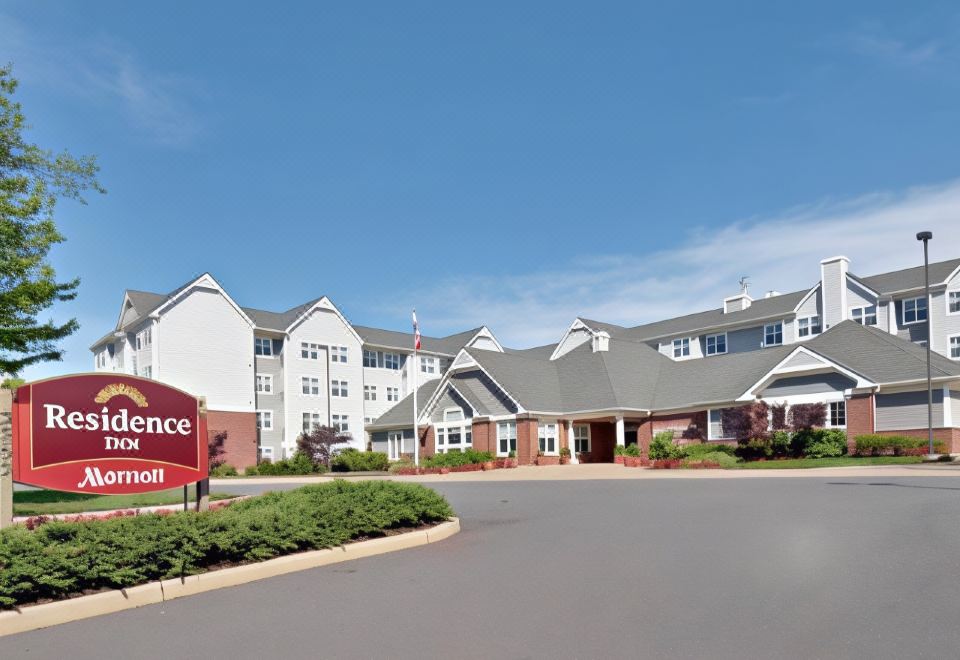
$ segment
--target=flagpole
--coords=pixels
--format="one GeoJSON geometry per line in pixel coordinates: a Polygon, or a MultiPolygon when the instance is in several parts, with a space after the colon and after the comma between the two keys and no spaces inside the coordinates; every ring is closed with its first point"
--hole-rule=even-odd
{"type": "Polygon", "coordinates": [[[415,466],[419,466],[419,442],[418,419],[418,409],[417,392],[418,388],[417,375],[418,368],[417,361],[418,355],[416,334],[418,333],[418,327],[416,317],[415,308],[413,314],[414,330],[415,334],[414,339],[414,345],[413,362],[411,365],[411,376],[413,392],[413,400],[414,462],[415,466]]]}

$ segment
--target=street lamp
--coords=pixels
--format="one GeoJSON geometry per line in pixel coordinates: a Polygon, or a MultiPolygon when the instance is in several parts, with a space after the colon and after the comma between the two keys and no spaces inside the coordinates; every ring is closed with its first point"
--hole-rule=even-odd
{"type": "Polygon", "coordinates": [[[927,335],[926,348],[927,387],[928,401],[928,452],[931,456],[934,452],[933,419],[933,403],[931,369],[931,346],[932,340],[930,310],[928,243],[933,237],[932,231],[922,231],[916,234],[917,240],[923,242],[924,253],[925,297],[927,303],[926,324],[927,335]]]}

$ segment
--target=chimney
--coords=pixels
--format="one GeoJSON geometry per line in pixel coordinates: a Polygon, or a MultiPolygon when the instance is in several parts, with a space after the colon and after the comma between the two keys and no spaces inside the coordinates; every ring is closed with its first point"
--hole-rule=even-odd
{"type": "Polygon", "coordinates": [[[605,331],[599,331],[593,336],[592,345],[593,352],[607,352],[609,349],[610,334],[605,331]]]}
{"type": "Polygon", "coordinates": [[[846,276],[849,270],[850,260],[844,256],[836,256],[821,260],[821,294],[823,318],[823,330],[827,330],[845,319],[847,312],[847,289],[846,276]]]}
{"type": "Polygon", "coordinates": [[[741,311],[749,307],[753,300],[745,291],[737,295],[725,298],[723,302],[723,309],[725,314],[732,312],[741,311]]]}
{"type": "Polygon", "coordinates": [[[765,299],[767,299],[775,297],[781,295],[779,291],[773,290],[769,290],[764,296],[765,299]]]}

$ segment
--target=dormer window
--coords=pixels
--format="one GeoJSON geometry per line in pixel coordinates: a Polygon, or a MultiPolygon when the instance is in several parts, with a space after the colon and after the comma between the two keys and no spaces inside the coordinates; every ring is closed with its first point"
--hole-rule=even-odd
{"type": "Polygon", "coordinates": [[[706,336],[705,343],[706,355],[712,355],[725,354],[727,351],[727,336],[725,332],[721,334],[711,335],[706,336]]]}
{"type": "Polygon", "coordinates": [[[268,338],[256,337],[255,340],[255,355],[262,356],[273,356],[272,345],[272,340],[268,338]]]}
{"type": "Polygon", "coordinates": [[[922,322],[927,320],[927,299],[924,297],[909,299],[903,301],[903,311],[902,316],[904,325],[922,322]]]}
{"type": "Polygon", "coordinates": [[[802,338],[821,334],[821,323],[819,315],[811,316],[797,319],[797,324],[798,336],[802,338]]]}
{"type": "Polygon", "coordinates": [[[766,347],[782,345],[783,341],[783,325],[782,321],[764,325],[764,346],[766,347]]]}
{"type": "Polygon", "coordinates": [[[689,357],[690,353],[690,338],[674,339],[673,342],[673,358],[689,357]]]}
{"type": "Polygon", "coordinates": [[[873,326],[877,325],[877,305],[872,305],[870,306],[851,308],[851,320],[863,325],[873,326]]]}

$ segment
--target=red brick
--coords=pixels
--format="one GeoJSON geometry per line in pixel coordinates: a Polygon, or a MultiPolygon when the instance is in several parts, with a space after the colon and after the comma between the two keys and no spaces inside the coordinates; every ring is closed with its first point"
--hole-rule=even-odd
{"type": "Polygon", "coordinates": [[[240,412],[208,410],[207,415],[208,440],[212,440],[217,434],[225,432],[226,438],[223,446],[224,450],[223,461],[241,471],[249,466],[257,465],[257,439],[256,416],[255,412],[240,412]]]}

